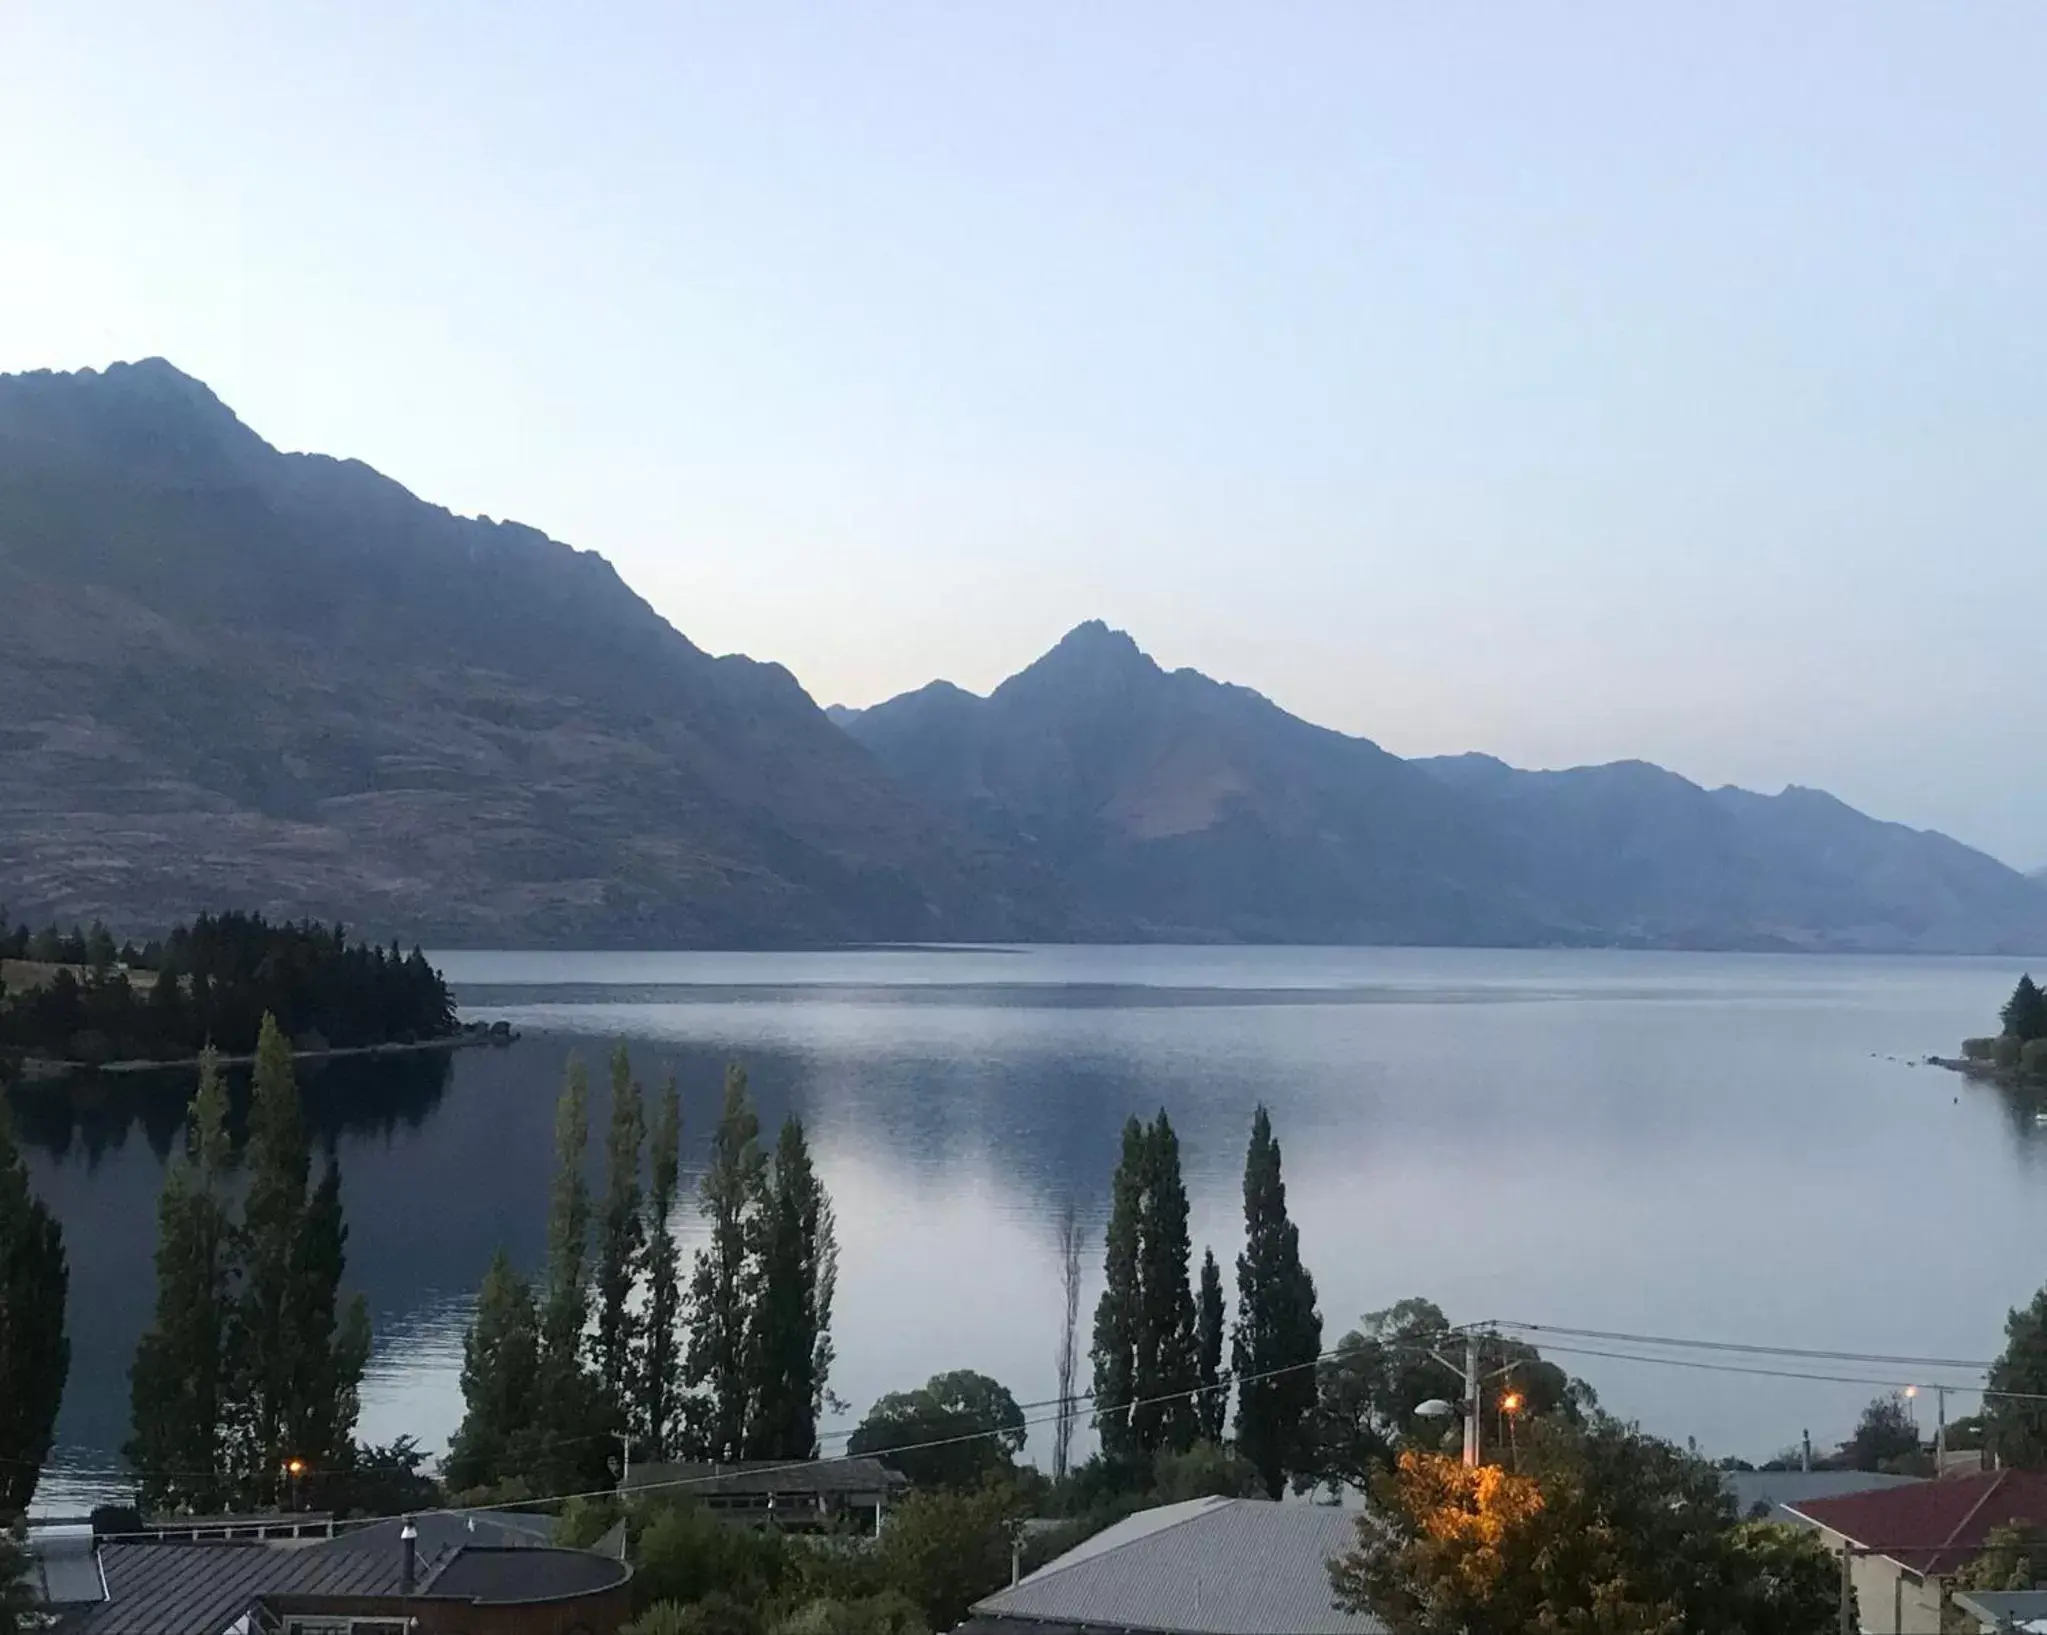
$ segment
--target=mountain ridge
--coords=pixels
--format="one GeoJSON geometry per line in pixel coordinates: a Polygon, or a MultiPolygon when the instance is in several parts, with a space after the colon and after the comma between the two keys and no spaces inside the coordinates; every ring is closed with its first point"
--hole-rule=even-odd
{"type": "Polygon", "coordinates": [[[1481,752],[1401,760],[1369,739],[1304,722],[1256,692],[1153,663],[1128,635],[1089,620],[984,697],[939,682],[864,710],[834,709],[832,719],[870,748],[910,794],[983,835],[1038,853],[1051,871],[1072,881],[1083,913],[1110,872],[1151,873],[1149,898],[1118,902],[1117,912],[1145,927],[1185,923],[1174,891],[1208,899],[1207,933],[1264,940],[1275,932],[1248,900],[1223,906],[1197,875],[1284,880],[1290,855],[1317,849],[1326,865],[1318,879],[1292,882],[1297,897],[1320,891],[1319,917],[1296,909],[1291,924],[1298,940],[1412,940],[1416,921],[1450,929],[1428,939],[1783,950],[2028,952],[2047,947],[2047,892],[2006,865],[1943,834],[1868,817],[1827,792],[1791,783],[1776,794],[1702,785],[1643,759],[1531,772],[1481,752]],[[1121,731],[1119,775],[1082,790],[1051,743],[1121,731]],[[1157,809],[1174,805],[1173,776],[1139,790],[1145,768],[1202,764],[1210,803],[1204,810],[1179,778],[1178,823],[1160,823],[1157,809]],[[1392,861],[1418,888],[1401,904],[1373,894],[1373,870],[1392,861]],[[1367,781],[1377,805],[1369,828],[1340,799],[1346,779],[1367,781]],[[1422,793],[1426,783],[1457,798],[1450,810],[1422,793]],[[1150,843],[1171,837],[1178,859],[1150,843]]]}
{"type": "Polygon", "coordinates": [[[201,383],[156,358],[96,371],[0,376],[0,751],[0,894],[17,913],[149,927],[210,906],[333,919],[449,945],[734,946],[937,940],[1181,940],[2047,951],[2047,889],[1946,837],[1868,818],[1819,791],[1708,790],[1646,762],[1531,773],[1479,754],[1404,760],[1371,741],[1301,720],[1255,690],[1155,663],[1129,634],[1090,619],[984,697],[941,681],[864,710],[821,710],[782,664],[701,650],[631,589],[607,559],[515,522],[456,516],[359,461],[277,451],[201,383]]]}

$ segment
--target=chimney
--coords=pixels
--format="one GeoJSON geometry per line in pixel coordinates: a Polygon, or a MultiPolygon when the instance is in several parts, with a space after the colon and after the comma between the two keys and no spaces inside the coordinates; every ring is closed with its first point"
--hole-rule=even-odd
{"type": "Polygon", "coordinates": [[[418,1534],[413,1517],[409,1515],[404,1518],[400,1533],[401,1551],[401,1595],[410,1596],[415,1589],[418,1534]]]}

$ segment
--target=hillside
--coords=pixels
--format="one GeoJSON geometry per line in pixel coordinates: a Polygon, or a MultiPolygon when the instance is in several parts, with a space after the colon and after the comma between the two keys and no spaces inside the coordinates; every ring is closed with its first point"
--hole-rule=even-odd
{"type": "Polygon", "coordinates": [[[452,516],[359,463],[277,452],[198,383],[155,359],[96,372],[0,377],[0,895],[17,914],[151,926],[212,906],[321,917],[445,943],[716,944],[1019,934],[1041,927],[1011,915],[1000,871],[905,799],[777,665],[707,656],[660,619],[602,560],[519,525],[452,516]]]}
{"type": "Polygon", "coordinates": [[[864,711],[834,710],[833,718],[884,762],[907,792],[985,839],[1037,861],[1065,886],[1064,908],[1089,934],[1266,940],[1545,943],[1764,949],[2039,951],[2047,948],[2047,888],[1948,838],[1873,820],[1819,792],[1793,788],[1775,796],[1703,788],[1644,762],[1531,774],[1481,755],[1406,762],[1371,743],[1304,723],[1255,693],[1156,665],[1127,636],[1092,622],[983,699],[941,682],[864,711]]]}

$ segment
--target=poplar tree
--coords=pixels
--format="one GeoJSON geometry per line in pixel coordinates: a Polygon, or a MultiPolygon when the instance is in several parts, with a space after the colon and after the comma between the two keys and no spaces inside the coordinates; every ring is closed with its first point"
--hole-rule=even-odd
{"type": "Polygon", "coordinates": [[[1105,1232],[1104,1289],[1096,1308],[1091,1349],[1096,1421],[1104,1456],[1113,1463],[1129,1463],[1140,1452],[1127,1406],[1133,1400],[1138,1384],[1137,1341],[1139,1322],[1139,1255],[1142,1208],[1146,1181],[1147,1144],[1144,1126],[1132,1115],[1124,1127],[1120,1160],[1113,1178],[1110,1216],[1105,1232]]]}
{"type": "Polygon", "coordinates": [[[1195,1308],[1189,1278],[1191,1251],[1188,1223],[1189,1208],[1180,1167],[1178,1140],[1162,1108],[1146,1136],[1146,1179],[1140,1221],[1140,1292],[1137,1343],[1137,1406],[1134,1412],[1134,1430],[1140,1444],[1150,1453],[1162,1448],[1184,1450],[1198,1438],[1194,1394],[1199,1382],[1195,1308]]]}
{"type": "Polygon", "coordinates": [[[640,1175],[645,1132],[642,1091],[632,1074],[626,1047],[620,1042],[611,1057],[611,1112],[606,1146],[607,1184],[600,1224],[596,1277],[597,1315],[594,1347],[598,1380],[607,1405],[623,1420],[632,1408],[634,1363],[639,1315],[633,1308],[632,1297],[645,1240],[640,1175]]]}
{"type": "Polygon", "coordinates": [[[369,1351],[368,1311],[359,1299],[344,1310],[338,1307],[338,1288],[345,1266],[346,1229],[341,1214],[338,1171],[330,1160],[317,1191],[309,1196],[311,1152],[287,1040],[273,1016],[266,1012],[259,1028],[246,1165],[249,1179],[238,1234],[240,1289],[230,1314],[224,1376],[230,1388],[226,1419],[237,1503],[274,1503],[286,1459],[299,1457],[317,1469],[333,1469],[351,1447],[360,1381],[369,1351]]]}
{"type": "Polygon", "coordinates": [[[801,1122],[792,1116],[782,1126],[765,1199],[760,1245],[760,1299],[753,1355],[756,1375],[747,1436],[749,1458],[804,1459],[817,1452],[817,1426],[833,1354],[829,1325],[836,1280],[837,1251],[831,1202],[814,1168],[801,1122]]]}
{"type": "Polygon", "coordinates": [[[1288,1474],[1309,1467],[1306,1428],[1317,1401],[1316,1362],[1321,1350],[1321,1323],[1313,1280],[1300,1261],[1297,1229],[1288,1216],[1280,1146],[1272,1134],[1268,1112],[1261,1104],[1255,1112],[1244,1176],[1246,1243],[1237,1263],[1238,1309],[1232,1360],[1237,1395],[1236,1442],[1239,1453],[1254,1466],[1271,1498],[1280,1498],[1288,1474]]]}
{"type": "Polygon", "coordinates": [[[735,1063],[727,1068],[721,1113],[714,1135],[711,1159],[700,1187],[699,1210],[708,1227],[708,1242],[697,1253],[691,1288],[685,1380],[696,1393],[691,1441],[698,1456],[730,1462],[743,1456],[756,1376],[752,1353],[756,1335],[752,1319],[761,1284],[757,1247],[761,1226],[765,1161],[758,1144],[759,1122],[749,1102],[745,1071],[735,1063]]]}
{"type": "Polygon", "coordinates": [[[551,1185],[546,1276],[539,1309],[539,1355],[536,1394],[536,1449],[528,1471],[547,1490],[562,1490],[602,1474],[614,1452],[607,1439],[616,1422],[606,1414],[602,1392],[585,1363],[585,1332],[590,1316],[588,1273],[591,1202],[583,1168],[588,1142],[588,1076],[580,1060],[570,1060],[556,1116],[556,1171],[551,1185]]]}
{"type": "Polygon", "coordinates": [[[651,1459],[663,1460],[676,1453],[680,1383],[679,1330],[680,1317],[679,1250],[673,1233],[672,1218],[679,1186],[680,1104],[676,1081],[670,1076],[656,1104],[649,1145],[651,1170],[643,1248],[645,1306],[637,1360],[638,1377],[635,1425],[651,1459]]]}
{"type": "Polygon", "coordinates": [[[152,1511],[220,1512],[227,1504],[225,1343],[237,1253],[228,1191],[233,1158],[226,1127],[228,1100],[216,1053],[210,1046],[202,1053],[198,1088],[188,1114],[182,1150],[172,1155],[160,1200],[156,1254],[157,1292],[153,1324],[139,1342],[131,1373],[131,1438],[123,1452],[139,1478],[142,1504],[152,1511]]]}
{"type": "Polygon", "coordinates": [[[1220,1272],[1212,1250],[1205,1250],[1201,1271],[1197,1310],[1198,1379],[1202,1390],[1196,1405],[1199,1434],[1204,1440],[1220,1443],[1227,1417],[1229,1392],[1220,1375],[1224,1338],[1225,1314],[1220,1272]]]}
{"type": "Polygon", "coordinates": [[[70,1350],[66,1330],[68,1270],[60,1226],[30,1188],[27,1170],[4,1105],[0,1102],[0,1522],[26,1511],[52,1442],[54,1424],[68,1372],[70,1350]]]}
{"type": "Polygon", "coordinates": [[[466,1414],[451,1444],[446,1471],[448,1486],[458,1492],[494,1485],[528,1469],[539,1408],[540,1347],[538,1318],[532,1286],[516,1272],[505,1249],[499,1248],[484,1279],[475,1316],[465,1337],[461,1382],[466,1414]]]}

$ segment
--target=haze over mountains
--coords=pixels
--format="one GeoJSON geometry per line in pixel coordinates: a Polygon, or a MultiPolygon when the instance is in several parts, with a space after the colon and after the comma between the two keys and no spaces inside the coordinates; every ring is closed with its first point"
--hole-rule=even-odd
{"type": "Polygon", "coordinates": [[[1414,761],[1296,719],[1254,692],[1153,664],[1127,635],[1087,623],[984,700],[941,682],[867,710],[822,712],[780,665],[706,655],[664,622],[602,560],[517,525],[453,517],[358,463],[276,452],[190,377],[157,361],[0,383],[0,898],[16,913],[153,926],[206,905],[313,914],[443,944],[732,945],[928,939],[1186,939],[2017,951],[2047,951],[2047,887],[1949,839],[1871,820],[1817,791],[1709,791],[1645,763],[1526,774],[1479,755],[1414,761]]]}

